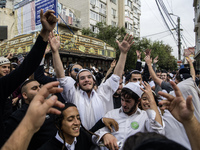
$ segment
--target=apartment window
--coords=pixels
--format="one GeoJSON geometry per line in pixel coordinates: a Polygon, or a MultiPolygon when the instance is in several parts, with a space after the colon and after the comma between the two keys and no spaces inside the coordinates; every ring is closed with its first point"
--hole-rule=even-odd
{"type": "Polygon", "coordinates": [[[125,0],[125,6],[128,6],[128,0],[125,0]]]}
{"type": "Polygon", "coordinates": [[[106,22],[106,17],[101,15],[99,15],[99,21],[102,22],[106,22]]]}
{"type": "Polygon", "coordinates": [[[104,3],[100,2],[99,3],[100,11],[101,13],[106,15],[106,5],[104,3]]]}
{"type": "Polygon", "coordinates": [[[90,0],[90,4],[94,5],[98,5],[98,0],[90,0]]]}
{"type": "Polygon", "coordinates": [[[129,24],[129,30],[132,30],[133,25],[131,24],[129,24]]]}
{"type": "Polygon", "coordinates": [[[130,18],[133,19],[133,13],[130,13],[130,18]]]}
{"type": "Polygon", "coordinates": [[[115,15],[116,17],[116,10],[112,8],[112,15],[115,15]]]}
{"type": "Polygon", "coordinates": [[[117,25],[115,21],[112,21],[111,24],[113,27],[117,27],[115,26],[117,25]]]}
{"type": "Polygon", "coordinates": [[[116,4],[116,0],[109,0],[113,3],[116,4]]]}
{"type": "Polygon", "coordinates": [[[130,0],[125,0],[125,6],[133,7],[132,6],[132,1],[130,0]]]}
{"type": "Polygon", "coordinates": [[[97,33],[99,32],[98,28],[93,25],[90,25],[90,28],[92,32],[97,33]]]}
{"type": "Polygon", "coordinates": [[[129,18],[129,11],[127,10],[125,10],[125,16],[128,16],[129,18]]]}
{"type": "Polygon", "coordinates": [[[125,27],[127,30],[128,26],[128,23],[126,21],[125,23],[125,27]]]}
{"type": "Polygon", "coordinates": [[[75,14],[70,10],[69,11],[69,16],[73,18],[76,18],[75,14]]]}
{"type": "Polygon", "coordinates": [[[132,5],[132,2],[129,0],[128,3],[128,5],[131,9],[132,5]]]}
{"type": "Polygon", "coordinates": [[[127,22],[125,22],[125,28],[131,30],[133,29],[133,25],[127,22]]]}
{"type": "Polygon", "coordinates": [[[93,11],[90,11],[90,18],[94,20],[99,21],[99,14],[93,11]]]}

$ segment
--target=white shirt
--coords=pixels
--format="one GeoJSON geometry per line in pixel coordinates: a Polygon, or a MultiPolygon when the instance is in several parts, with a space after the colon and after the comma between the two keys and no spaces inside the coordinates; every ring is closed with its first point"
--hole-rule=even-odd
{"type": "Polygon", "coordinates": [[[91,129],[99,119],[101,119],[105,114],[107,112],[113,109],[114,109],[113,103],[113,99],[112,97],[116,90],[118,89],[120,77],[114,74],[110,77],[110,78],[106,80],[106,82],[101,84],[98,88],[97,91],[93,90],[92,91],[90,97],[88,97],[87,93],[84,91],[74,86],[75,82],[71,77],[58,78],[58,81],[60,81],[60,85],[63,89],[62,95],[65,100],[65,102],[69,102],[74,103],[77,107],[79,111],[81,120],[83,125],[86,129],[91,129]]]}
{"type": "MultiPolygon", "coordinates": [[[[164,134],[164,122],[162,127],[159,123],[155,121],[156,114],[154,110],[151,110],[149,109],[145,111],[138,108],[137,107],[137,111],[133,114],[129,116],[123,112],[122,107],[121,108],[112,110],[108,112],[105,116],[105,117],[110,118],[112,118],[117,121],[119,126],[119,130],[117,132],[115,131],[112,133],[111,134],[116,137],[119,142],[122,142],[123,145],[125,141],[129,136],[136,134],[138,132],[156,132],[162,134],[164,134]]],[[[95,132],[96,134],[100,136],[99,139],[96,139],[96,135],[92,137],[94,142],[98,144],[103,135],[110,132],[107,127],[104,127],[95,132]]],[[[107,150],[107,148],[105,147],[101,147],[101,149],[103,149],[107,150]]]]}
{"type": "MultiPolygon", "coordinates": [[[[66,142],[65,143],[66,148],[69,150],[75,150],[75,145],[77,142],[76,136],[72,144],[73,145],[71,145],[66,142]]],[[[63,143],[63,139],[59,136],[58,131],[55,137],[56,139],[62,143],[63,143]]]]}
{"type": "MultiPolygon", "coordinates": [[[[191,149],[191,146],[183,125],[174,118],[169,111],[166,110],[164,114],[163,115],[163,119],[165,123],[165,131],[166,137],[184,146],[188,149],[191,149]]],[[[190,95],[192,95],[192,101],[194,108],[194,114],[198,121],[200,122],[200,101],[199,94],[200,96],[200,91],[196,84],[192,78],[189,78],[177,84],[185,100],[190,95]]],[[[174,92],[173,90],[170,94],[175,96],[174,92]]]]}

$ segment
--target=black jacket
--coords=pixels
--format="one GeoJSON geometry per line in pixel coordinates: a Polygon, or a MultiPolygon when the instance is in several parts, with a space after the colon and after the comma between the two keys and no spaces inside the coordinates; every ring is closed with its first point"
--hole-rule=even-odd
{"type": "MultiPolygon", "coordinates": [[[[75,145],[75,150],[90,150],[92,146],[94,146],[92,142],[91,137],[92,135],[90,134],[82,128],[80,128],[80,134],[77,138],[77,143],[75,145]]],[[[59,141],[54,137],[55,138],[53,138],[46,143],[40,148],[37,150],[62,150],[63,143],[62,143],[59,141]]],[[[66,146],[65,149],[66,150],[67,150],[66,146]]]]}
{"type": "Polygon", "coordinates": [[[36,69],[39,65],[43,57],[47,44],[47,42],[44,42],[41,36],[39,35],[34,45],[29,53],[26,57],[21,65],[16,69],[9,74],[5,76],[0,78],[0,147],[4,144],[5,140],[4,126],[3,123],[3,114],[5,106],[5,102],[7,99],[7,97],[11,95],[14,90],[18,88],[36,69]]]}
{"type": "MultiPolygon", "coordinates": [[[[46,118],[44,122],[39,131],[36,132],[33,136],[31,140],[29,145],[28,150],[35,150],[42,146],[42,145],[56,135],[57,129],[54,124],[54,117],[52,114],[48,114],[47,116],[46,114],[46,118]]],[[[29,106],[28,104],[24,104],[23,106],[12,114],[5,123],[6,131],[6,138],[10,138],[9,137],[12,133],[17,127],[21,121],[24,117],[27,111],[29,106]]]]}

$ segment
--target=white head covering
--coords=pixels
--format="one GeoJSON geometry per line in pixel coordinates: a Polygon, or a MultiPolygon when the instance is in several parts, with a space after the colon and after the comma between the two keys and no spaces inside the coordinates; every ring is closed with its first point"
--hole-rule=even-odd
{"type": "Polygon", "coordinates": [[[135,93],[141,98],[142,92],[141,88],[140,90],[141,86],[136,82],[137,83],[133,82],[130,82],[123,87],[123,88],[127,88],[131,90],[131,91],[135,93]]]}
{"type": "Polygon", "coordinates": [[[78,77],[81,72],[86,71],[90,72],[93,77],[93,78],[96,82],[96,79],[94,75],[92,74],[90,70],[86,69],[82,69],[77,73],[76,78],[78,82],[78,77]]]}
{"type": "Polygon", "coordinates": [[[4,57],[0,57],[0,66],[4,64],[6,64],[10,63],[9,59],[8,59],[4,57]]]}

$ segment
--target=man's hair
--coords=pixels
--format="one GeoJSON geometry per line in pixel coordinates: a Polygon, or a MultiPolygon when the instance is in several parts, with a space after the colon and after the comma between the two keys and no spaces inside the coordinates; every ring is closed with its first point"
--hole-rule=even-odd
{"type": "Polygon", "coordinates": [[[127,88],[123,88],[121,92],[121,96],[123,96],[125,98],[130,99],[131,98],[135,100],[135,103],[138,103],[139,102],[139,98],[141,98],[135,93],[131,90],[127,88]]]}
{"type": "Polygon", "coordinates": [[[24,81],[21,85],[21,93],[26,92],[26,90],[25,86],[29,83],[34,81],[38,81],[34,79],[31,79],[29,80],[24,81]]]}
{"type": "Polygon", "coordinates": [[[161,70],[156,70],[156,73],[161,73],[161,70]]]}
{"type": "Polygon", "coordinates": [[[162,73],[166,73],[167,75],[167,71],[166,70],[162,70],[161,74],[162,73]]]}
{"type": "Polygon", "coordinates": [[[187,149],[183,146],[173,141],[168,139],[163,135],[153,132],[141,133],[143,132],[139,132],[127,138],[124,144],[123,149],[124,150],[161,150],[159,149],[166,150],[185,150],[187,149]]]}
{"type": "Polygon", "coordinates": [[[190,72],[190,70],[186,68],[183,68],[179,70],[176,75],[176,79],[179,83],[180,82],[186,79],[191,77],[190,72]]]}

